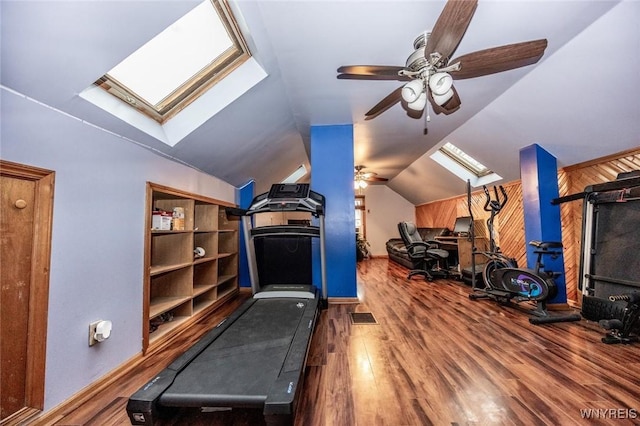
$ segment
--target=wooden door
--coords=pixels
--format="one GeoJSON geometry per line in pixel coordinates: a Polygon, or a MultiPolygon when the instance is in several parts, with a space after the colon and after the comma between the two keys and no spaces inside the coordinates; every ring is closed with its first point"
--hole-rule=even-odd
{"type": "Polygon", "coordinates": [[[44,394],[44,374],[50,245],[53,184],[53,172],[7,162],[0,160],[0,266],[0,282],[0,377],[2,384],[0,395],[0,421],[19,422],[33,415],[43,408],[44,394]]]}

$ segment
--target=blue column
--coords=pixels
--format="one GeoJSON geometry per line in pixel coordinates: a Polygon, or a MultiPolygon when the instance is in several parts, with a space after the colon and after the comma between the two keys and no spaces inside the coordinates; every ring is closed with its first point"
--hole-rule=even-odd
{"type": "Polygon", "coordinates": [[[328,297],[357,297],[356,272],[354,186],[353,185],[354,161],[353,125],[335,125],[333,126],[311,126],[311,189],[326,196],[325,235],[328,297]]]}
{"type": "MultiPolygon", "coordinates": [[[[559,205],[552,205],[551,200],[559,196],[556,158],[538,145],[534,144],[520,150],[521,183],[522,187],[525,231],[525,236],[527,243],[532,240],[545,241],[562,241],[562,231],[560,209],[559,205]]],[[[563,254],[554,260],[549,255],[543,260],[546,269],[562,273],[555,281],[558,288],[558,294],[548,302],[557,304],[566,303],[566,289],[564,263],[563,254]]],[[[531,269],[535,268],[537,255],[533,253],[534,248],[527,244],[527,266],[531,269]]]]}
{"type": "MultiPolygon", "coordinates": [[[[240,223],[239,242],[239,285],[242,287],[251,287],[247,255],[243,229],[240,223]]],[[[240,188],[238,192],[238,204],[241,209],[248,209],[250,206],[254,196],[254,192],[255,182],[252,180],[240,188]]]]}

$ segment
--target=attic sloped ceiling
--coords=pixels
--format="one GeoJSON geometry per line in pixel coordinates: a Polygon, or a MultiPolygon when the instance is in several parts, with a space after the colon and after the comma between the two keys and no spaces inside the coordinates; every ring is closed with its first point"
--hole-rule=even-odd
{"type": "Polygon", "coordinates": [[[536,142],[556,156],[562,166],[640,146],[640,85],[636,82],[640,67],[640,1],[481,1],[455,56],[494,46],[546,37],[550,43],[539,64],[490,76],[455,82],[462,99],[462,109],[449,116],[431,114],[428,136],[423,135],[424,120],[410,118],[398,104],[374,120],[364,121],[364,113],[401,83],[390,81],[337,81],[336,68],[348,64],[403,65],[418,34],[431,29],[445,4],[443,0],[391,1],[340,1],[300,0],[231,2],[255,58],[269,76],[172,148],[113,117],[77,96],[80,92],[135,49],[199,3],[191,0],[133,1],[1,1],[2,86],[122,136],[239,186],[254,178],[257,191],[263,191],[302,164],[309,165],[308,150],[310,126],[354,123],[355,161],[391,180],[388,185],[415,205],[464,193],[464,183],[431,160],[427,154],[448,139],[503,176],[505,182],[519,178],[518,150],[536,142]]]}

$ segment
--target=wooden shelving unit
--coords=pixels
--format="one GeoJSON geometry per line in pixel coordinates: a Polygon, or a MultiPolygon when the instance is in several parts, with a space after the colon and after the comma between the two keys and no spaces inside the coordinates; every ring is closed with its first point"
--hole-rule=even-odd
{"type": "Polygon", "coordinates": [[[228,220],[224,208],[233,204],[147,182],[147,194],[145,250],[143,326],[143,352],[147,351],[149,347],[172,337],[203,316],[214,310],[238,292],[238,248],[239,230],[238,221],[228,220]],[[172,212],[174,208],[180,208],[184,213],[184,229],[164,230],[153,229],[152,213],[157,210],[172,212]],[[193,251],[197,246],[205,250],[204,256],[196,258],[193,251]]]}

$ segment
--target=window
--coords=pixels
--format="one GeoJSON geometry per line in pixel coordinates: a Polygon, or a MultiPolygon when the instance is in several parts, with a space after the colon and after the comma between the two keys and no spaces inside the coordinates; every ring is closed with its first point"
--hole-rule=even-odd
{"type": "Polygon", "coordinates": [[[501,176],[492,171],[475,159],[450,142],[447,142],[433,153],[430,157],[451,172],[465,181],[470,181],[471,185],[475,187],[493,182],[501,179],[501,176]]]}
{"type": "Polygon", "coordinates": [[[366,225],[365,202],[365,195],[355,195],[355,227],[356,235],[358,239],[366,239],[366,225]]]}
{"type": "Polygon", "coordinates": [[[250,57],[250,53],[229,7],[226,0],[206,0],[166,29],[93,83],[161,124],[168,120],[192,102],[198,97],[242,64],[250,57]]]}

